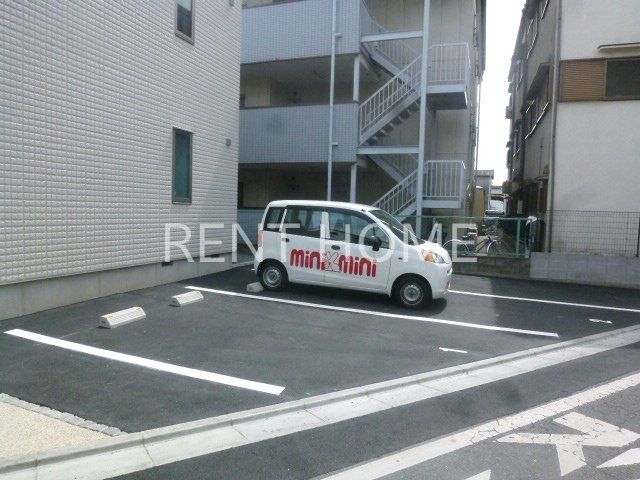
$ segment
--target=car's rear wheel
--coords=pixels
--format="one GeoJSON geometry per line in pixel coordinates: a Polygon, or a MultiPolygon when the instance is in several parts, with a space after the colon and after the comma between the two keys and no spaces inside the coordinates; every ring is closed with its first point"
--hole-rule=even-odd
{"type": "Polygon", "coordinates": [[[261,283],[265,290],[274,291],[279,291],[285,289],[288,284],[288,278],[286,270],[281,264],[273,262],[264,265],[261,269],[259,277],[261,283]]]}
{"type": "Polygon", "coordinates": [[[402,306],[406,308],[416,309],[424,307],[430,303],[432,299],[432,294],[428,283],[422,278],[411,276],[400,280],[397,284],[395,290],[395,297],[397,302],[402,306]]]}

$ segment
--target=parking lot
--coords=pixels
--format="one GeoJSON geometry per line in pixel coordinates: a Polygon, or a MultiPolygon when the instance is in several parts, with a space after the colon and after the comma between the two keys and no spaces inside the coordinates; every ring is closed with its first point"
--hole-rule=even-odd
{"type": "MultiPolygon", "coordinates": [[[[573,344],[583,338],[635,327],[640,317],[640,298],[634,291],[461,276],[455,276],[450,296],[418,311],[400,309],[385,296],[294,285],[287,292],[247,294],[245,285],[256,280],[250,266],[243,266],[215,275],[89,301],[3,322],[0,337],[0,393],[132,433],[281,404],[290,404],[350,390],[366,393],[369,386],[448,369],[454,374],[465,365],[534,349],[573,344]],[[143,307],[148,318],[113,329],[97,328],[99,316],[134,306],[143,307]],[[202,291],[205,300],[181,307],[169,306],[171,296],[193,290],[202,291]]],[[[446,420],[451,410],[427,428],[429,438],[538,402],[549,400],[640,369],[634,336],[615,345],[543,365],[544,369],[529,367],[505,375],[496,369],[491,379],[509,386],[509,395],[487,395],[479,404],[456,416],[456,421],[446,420]],[[561,368],[564,362],[590,362],[600,355],[611,356],[600,370],[561,368]],[[627,356],[617,356],[621,348],[632,348],[627,356]],[[555,386],[553,380],[564,376],[566,381],[555,386]],[[554,368],[558,374],[545,375],[554,368]]],[[[291,478],[325,474],[423,439],[408,424],[402,431],[389,416],[405,409],[405,420],[420,417],[416,424],[425,427],[424,415],[401,406],[383,414],[375,429],[396,425],[387,440],[380,430],[368,447],[345,455],[342,462],[321,459],[307,450],[308,466],[292,473],[291,478]]],[[[372,414],[373,410],[356,413],[342,412],[341,421],[372,414]]],[[[273,476],[262,471],[257,477],[285,478],[276,467],[273,476]]],[[[179,464],[190,472],[202,467],[195,463],[179,464]]],[[[475,389],[488,388],[491,380],[473,383],[475,389]]],[[[323,424],[321,437],[334,428],[323,424]]],[[[209,457],[194,454],[202,463],[209,457]]],[[[430,402],[443,402],[439,395],[430,402]]],[[[216,465],[226,465],[217,457],[216,465]]]]}

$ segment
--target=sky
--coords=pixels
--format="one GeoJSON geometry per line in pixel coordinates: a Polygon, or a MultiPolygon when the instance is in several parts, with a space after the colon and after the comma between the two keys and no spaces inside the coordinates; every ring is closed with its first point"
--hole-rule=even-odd
{"type": "Polygon", "coordinates": [[[507,80],[511,57],[513,52],[524,0],[487,0],[487,53],[486,68],[482,84],[480,115],[478,169],[495,170],[494,184],[499,185],[507,179],[506,160],[506,145],[509,133],[509,121],[505,117],[505,109],[508,104],[508,84],[507,80]]]}

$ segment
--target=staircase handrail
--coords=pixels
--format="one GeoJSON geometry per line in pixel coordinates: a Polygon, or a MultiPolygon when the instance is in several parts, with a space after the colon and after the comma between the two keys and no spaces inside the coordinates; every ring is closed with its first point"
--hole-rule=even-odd
{"type": "Polygon", "coordinates": [[[371,205],[393,214],[397,214],[409,205],[413,201],[415,200],[415,186],[417,173],[417,169],[416,169],[376,201],[371,205]]]}
{"type": "MultiPolygon", "coordinates": [[[[441,200],[454,200],[461,201],[465,195],[466,169],[464,161],[460,160],[426,160],[424,170],[424,199],[441,200]]],[[[415,192],[417,173],[417,168],[378,199],[372,205],[397,216],[410,205],[417,197],[415,192]]]]}
{"type": "Polygon", "coordinates": [[[360,134],[362,137],[363,134],[414,92],[419,91],[421,76],[421,57],[418,57],[392,78],[381,87],[372,95],[360,105],[359,110],[360,134]]]}

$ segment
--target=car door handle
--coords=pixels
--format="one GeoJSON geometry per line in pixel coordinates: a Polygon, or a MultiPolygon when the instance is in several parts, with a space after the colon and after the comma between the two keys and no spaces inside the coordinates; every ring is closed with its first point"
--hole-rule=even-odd
{"type": "Polygon", "coordinates": [[[341,247],[337,245],[333,245],[332,244],[331,249],[336,250],[340,250],[341,247]]]}
{"type": "Polygon", "coordinates": [[[282,241],[285,242],[290,242],[290,239],[288,238],[283,238],[282,241]]]}

